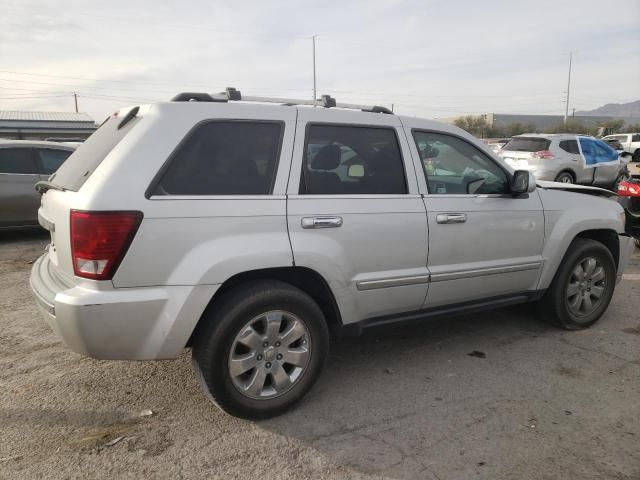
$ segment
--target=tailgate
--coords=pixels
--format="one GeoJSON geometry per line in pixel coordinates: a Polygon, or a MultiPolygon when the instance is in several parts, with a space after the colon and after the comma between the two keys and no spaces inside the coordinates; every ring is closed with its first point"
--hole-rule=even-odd
{"type": "Polygon", "coordinates": [[[38,212],[38,220],[41,226],[49,231],[51,242],[48,248],[48,268],[64,279],[66,284],[73,283],[74,275],[71,256],[70,225],[70,215],[71,205],[77,195],[75,192],[63,191],[51,189],[43,194],[41,201],[41,206],[38,212]]]}

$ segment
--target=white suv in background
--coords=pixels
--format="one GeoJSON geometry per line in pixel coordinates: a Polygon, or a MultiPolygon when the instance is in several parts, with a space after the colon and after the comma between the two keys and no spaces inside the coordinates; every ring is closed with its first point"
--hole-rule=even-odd
{"type": "Polygon", "coordinates": [[[620,160],[618,152],[604,142],[593,137],[571,134],[524,134],[513,137],[497,154],[508,164],[516,169],[525,169],[534,173],[537,179],[567,183],[573,183],[611,188],[624,176],[624,169],[625,163],[620,160]]]}
{"type": "Polygon", "coordinates": [[[632,157],[634,162],[640,162],[640,133],[629,133],[625,134],[620,134],[610,135],[603,138],[603,140],[615,140],[619,141],[623,148],[624,152],[629,153],[632,157]]]}
{"type": "Polygon", "coordinates": [[[330,329],[366,327],[433,315],[535,301],[543,318],[567,330],[592,326],[604,314],[634,246],[625,231],[623,208],[601,189],[558,184],[538,186],[529,171],[513,171],[480,142],[459,128],[431,121],[393,115],[385,108],[336,104],[329,96],[318,102],[260,98],[261,104],[242,102],[240,92],[230,89],[226,95],[180,94],[171,102],[124,109],[111,116],[68,160],[52,178],[37,185],[42,195],[39,222],[51,232],[51,244],[32,269],[31,286],[36,300],[50,325],[74,351],[100,359],[145,360],[176,358],[189,346],[198,380],[212,401],[229,413],[248,418],[262,418],[282,413],[300,399],[316,381],[328,352],[330,329]]]}

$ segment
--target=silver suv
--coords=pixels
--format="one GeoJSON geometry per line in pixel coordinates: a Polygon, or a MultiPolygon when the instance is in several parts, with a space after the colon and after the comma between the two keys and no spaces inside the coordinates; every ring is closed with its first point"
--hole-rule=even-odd
{"type": "Polygon", "coordinates": [[[567,183],[576,183],[584,185],[591,185],[609,188],[616,185],[618,181],[624,177],[624,169],[626,162],[621,162],[618,152],[606,143],[593,137],[571,134],[523,134],[512,138],[498,154],[502,157],[505,162],[516,169],[525,169],[533,172],[538,179],[567,183]]]}
{"type": "Polygon", "coordinates": [[[212,401],[230,414],[248,418],[262,418],[280,414],[301,398],[316,381],[328,351],[330,330],[355,329],[433,315],[535,301],[545,319],[569,330],[589,327],[604,314],[634,245],[624,231],[624,210],[598,188],[537,183],[528,171],[514,171],[479,141],[458,128],[431,121],[393,115],[385,108],[336,104],[329,96],[318,102],[257,98],[243,98],[233,89],[225,95],[181,94],[174,101],[120,110],[86,141],[52,178],[37,185],[42,197],[39,222],[52,233],[48,250],[33,266],[30,287],[49,324],[74,351],[100,359],[169,360],[190,346],[197,377],[212,401]]]}

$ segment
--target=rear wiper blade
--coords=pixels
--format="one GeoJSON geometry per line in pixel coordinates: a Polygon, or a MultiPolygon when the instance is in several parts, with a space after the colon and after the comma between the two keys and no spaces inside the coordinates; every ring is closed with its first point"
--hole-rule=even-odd
{"type": "Polygon", "coordinates": [[[42,180],[44,181],[38,181],[35,185],[35,189],[38,193],[43,194],[50,189],[52,189],[60,191],[64,191],[67,190],[62,187],[56,185],[46,180],[42,180]]]}

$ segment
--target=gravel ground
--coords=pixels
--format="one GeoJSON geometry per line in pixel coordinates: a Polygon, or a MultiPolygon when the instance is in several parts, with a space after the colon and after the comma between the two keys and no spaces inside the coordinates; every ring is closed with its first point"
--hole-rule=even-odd
{"type": "Polygon", "coordinates": [[[640,255],[636,255],[605,317],[592,329],[579,332],[562,332],[536,322],[526,307],[515,307],[477,315],[456,317],[369,331],[362,337],[345,339],[334,345],[328,365],[318,384],[297,409],[282,417],[256,423],[231,418],[210,405],[197,387],[187,354],[172,362],[105,362],[84,358],[67,350],[49,329],[32,302],[28,286],[30,263],[40,254],[47,240],[39,230],[0,234],[0,472],[0,478],[279,478],[518,479],[640,479],[640,255]]]}

